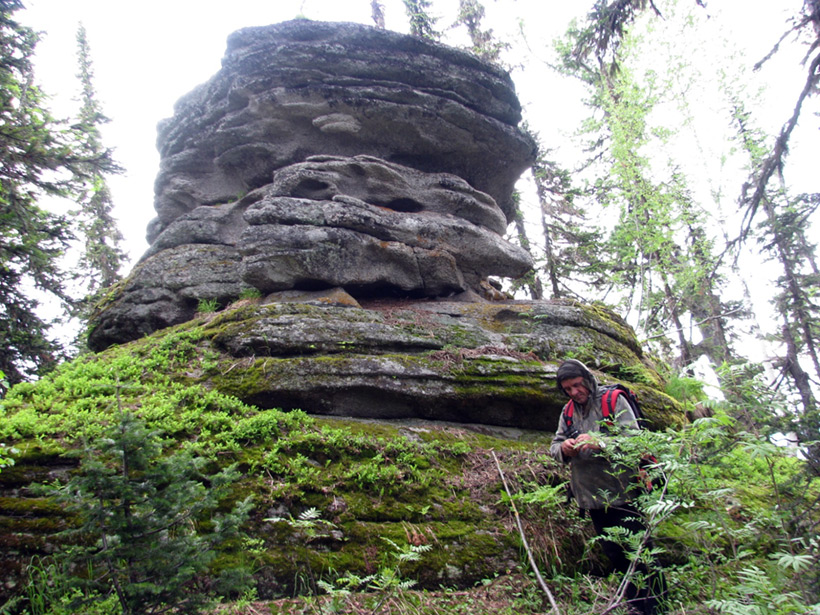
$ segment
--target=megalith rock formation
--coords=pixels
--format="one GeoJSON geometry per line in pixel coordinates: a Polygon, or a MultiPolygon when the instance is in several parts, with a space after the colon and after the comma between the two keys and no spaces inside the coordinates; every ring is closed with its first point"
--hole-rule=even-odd
{"type": "MultiPolygon", "coordinates": [[[[298,21],[239,31],[230,37],[222,70],[179,102],[174,116],[159,125],[160,171],[155,184],[157,216],[147,231],[150,247],[127,279],[110,289],[91,319],[88,341],[93,351],[5,398],[0,420],[4,442],[20,448],[16,465],[0,473],[1,570],[0,600],[24,587],[27,563],[61,547],[59,530],[75,523],[62,508],[31,490],[31,482],[50,482],[79,470],[73,452],[128,410],[169,441],[218,465],[236,464],[243,474],[234,487],[236,498],[255,497],[249,526],[253,544],[237,540],[215,561],[244,560],[250,545],[259,596],[292,595],[320,570],[371,575],[384,553],[384,541],[435,544],[436,559],[409,571],[425,587],[467,587],[515,568],[521,550],[507,507],[498,500],[497,459],[541,485],[562,483],[564,468],[543,456],[566,399],[554,387],[558,362],[570,356],[585,360],[603,382],[623,381],[637,392],[653,429],[676,425],[683,416],[628,324],[606,308],[569,300],[515,301],[489,285],[489,277],[516,278],[531,270],[529,254],[503,238],[513,214],[512,185],[533,160],[534,144],[518,126],[521,112],[508,74],[468,54],[421,39],[361,26],[298,21]],[[333,531],[313,542],[281,520],[317,509],[333,531]]],[[[550,528],[541,550],[548,567],[582,561],[586,540],[547,524],[552,509],[528,506],[532,528],[550,528]]]]}
{"type": "MultiPolygon", "coordinates": [[[[157,217],[149,226],[150,247],[127,280],[112,290],[92,320],[88,343],[96,351],[195,319],[199,302],[216,303],[225,314],[206,329],[214,348],[245,367],[213,378],[208,385],[260,407],[298,408],[311,413],[372,418],[417,418],[551,429],[563,402],[553,391],[553,370],[543,368],[569,355],[590,357],[592,366],[615,378],[642,372],[644,385],[653,390],[660,382],[629,327],[612,313],[569,303],[514,301],[500,293],[488,304],[489,277],[516,278],[531,270],[530,254],[503,238],[511,220],[513,184],[533,160],[534,144],[519,126],[520,109],[509,74],[469,54],[425,40],[357,25],[300,20],[239,31],[231,36],[221,71],[179,101],[174,117],[160,123],[158,143],[162,164],[155,184],[157,217]],[[451,358],[471,367],[453,371],[451,358]]],[[[648,393],[659,425],[671,423],[669,398],[648,393]]]]}
{"type": "Polygon", "coordinates": [[[175,116],[160,123],[158,145],[162,159],[155,187],[156,217],[148,227],[149,249],[127,281],[113,291],[92,321],[90,346],[98,350],[192,318],[199,300],[216,300],[223,306],[251,288],[263,294],[275,291],[341,288],[353,296],[447,297],[477,290],[487,276],[518,277],[532,267],[528,253],[502,238],[513,213],[513,184],[533,160],[534,143],[517,125],[522,116],[509,74],[464,52],[424,40],[353,24],[334,24],[298,20],[271,26],[245,29],[231,35],[221,71],[177,103],[175,116]]]}

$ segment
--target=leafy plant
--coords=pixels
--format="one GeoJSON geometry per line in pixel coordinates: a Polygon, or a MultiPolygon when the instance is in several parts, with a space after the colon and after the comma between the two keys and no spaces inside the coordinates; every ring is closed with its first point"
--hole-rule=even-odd
{"type": "Polygon", "coordinates": [[[215,299],[199,299],[197,306],[197,312],[204,314],[213,313],[217,311],[220,307],[219,302],[215,299]]]}
{"type": "MultiPolygon", "coordinates": [[[[231,512],[212,515],[239,474],[231,467],[212,474],[203,473],[206,460],[183,451],[163,455],[162,442],[158,433],[148,431],[143,424],[129,413],[122,413],[117,422],[100,437],[86,446],[78,473],[65,484],[47,487],[43,489],[78,517],[78,526],[67,533],[77,542],[62,554],[72,564],[88,565],[88,576],[74,581],[81,592],[70,599],[71,607],[86,609],[115,595],[124,615],[161,613],[172,609],[178,613],[196,613],[213,598],[197,577],[206,571],[219,546],[229,539],[242,535],[239,528],[251,508],[250,498],[236,504],[231,512]]],[[[235,584],[247,581],[241,574],[233,576],[235,584]]]]}
{"type": "Polygon", "coordinates": [[[257,288],[252,287],[248,287],[242,289],[239,295],[239,299],[244,300],[254,299],[261,298],[262,294],[257,288]]]}
{"type": "Polygon", "coordinates": [[[310,508],[302,512],[295,520],[292,516],[286,517],[272,517],[264,520],[273,523],[283,522],[295,530],[295,532],[300,538],[306,542],[310,542],[318,538],[323,538],[329,535],[330,530],[336,527],[334,524],[328,521],[321,519],[321,515],[317,508],[310,508]]]}
{"type": "Polygon", "coordinates": [[[419,561],[424,553],[432,548],[430,544],[400,546],[388,538],[383,538],[392,548],[384,565],[380,567],[378,572],[362,577],[351,572],[336,579],[332,583],[327,581],[319,581],[318,585],[331,596],[328,610],[322,611],[329,613],[348,612],[343,610],[347,599],[353,591],[365,589],[375,593],[375,605],[370,605],[374,614],[378,611],[387,600],[397,596],[401,596],[415,585],[415,581],[411,579],[402,579],[401,574],[401,566],[406,563],[419,561]]]}

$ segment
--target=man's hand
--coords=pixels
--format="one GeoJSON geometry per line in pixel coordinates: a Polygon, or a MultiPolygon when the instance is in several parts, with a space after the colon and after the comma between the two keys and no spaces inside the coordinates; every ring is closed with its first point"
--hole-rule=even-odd
{"type": "Polygon", "coordinates": [[[576,438],[569,438],[561,442],[561,453],[566,457],[576,457],[580,451],[600,451],[603,447],[597,439],[587,433],[583,433],[576,438]]]}
{"type": "Polygon", "coordinates": [[[602,449],[600,442],[595,438],[589,434],[585,433],[580,435],[576,439],[576,445],[577,449],[582,451],[591,450],[597,451],[602,449]]]}
{"type": "Polygon", "coordinates": [[[565,440],[561,444],[561,451],[564,457],[572,457],[577,456],[578,452],[576,446],[576,442],[577,442],[575,438],[570,438],[565,440]]]}
{"type": "Polygon", "coordinates": [[[591,435],[585,433],[580,435],[576,438],[570,438],[561,442],[561,452],[566,457],[574,457],[578,455],[580,451],[585,451],[590,450],[597,451],[602,449],[601,444],[591,435]]]}

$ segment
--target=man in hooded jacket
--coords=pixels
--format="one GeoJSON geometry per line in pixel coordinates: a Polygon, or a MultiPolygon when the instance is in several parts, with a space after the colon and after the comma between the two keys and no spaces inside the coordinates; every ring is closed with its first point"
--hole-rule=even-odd
{"type": "MultiPolygon", "coordinates": [[[[603,394],[594,375],[579,361],[571,359],[561,363],[556,376],[558,389],[572,400],[575,406],[570,431],[563,412],[549,453],[559,461],[570,464],[572,492],[580,509],[589,514],[597,536],[606,536],[607,528],[622,527],[637,535],[645,531],[642,515],[629,500],[635,494],[636,478],[634,469],[614,466],[604,453],[604,444],[597,436],[601,431],[603,419],[602,400],[603,394]]],[[[626,592],[626,598],[633,612],[651,615],[663,612],[659,597],[665,593],[666,586],[663,574],[640,563],[635,570],[644,576],[641,588],[630,582],[626,592]]],[[[639,428],[635,414],[623,396],[619,394],[614,411],[608,420],[614,423],[612,431],[625,436],[639,428]]],[[[617,542],[603,538],[601,543],[605,553],[619,572],[626,573],[631,563],[624,547],[617,542]]]]}

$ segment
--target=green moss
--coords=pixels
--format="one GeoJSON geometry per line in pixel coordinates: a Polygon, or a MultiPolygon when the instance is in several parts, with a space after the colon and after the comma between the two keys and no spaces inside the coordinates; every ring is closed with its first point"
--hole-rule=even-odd
{"type": "MultiPolygon", "coordinates": [[[[304,590],[301,579],[372,569],[391,554],[388,539],[398,544],[431,544],[435,548],[405,573],[433,588],[440,583],[466,584],[502,570],[519,557],[518,539],[500,502],[500,484],[488,450],[494,450],[509,464],[510,480],[558,483],[564,472],[541,459],[551,437],[550,431],[530,433],[516,440],[430,423],[421,430],[383,422],[309,417],[304,412],[257,408],[280,405],[285,392],[307,386],[334,395],[327,383],[340,374],[385,362],[409,374],[406,379],[386,383],[401,395],[420,373],[442,388],[437,410],[469,412],[480,405],[498,414],[508,413],[525,425],[551,411],[556,416],[562,404],[541,362],[518,355],[512,361],[480,353],[490,334],[476,327],[447,323],[451,317],[411,310],[385,314],[351,308],[343,310],[291,304],[259,305],[239,303],[223,311],[63,365],[36,383],[13,387],[0,408],[0,439],[19,448],[17,464],[0,472],[0,488],[18,488],[77,468],[71,453],[82,447],[83,438],[93,438],[125,408],[163,434],[167,451],[186,446],[215,467],[238,463],[244,474],[222,508],[252,493],[256,507],[246,530],[263,544],[259,553],[238,542],[221,550],[215,569],[237,560],[259,562],[257,577],[265,591],[304,590]],[[439,355],[414,347],[414,352],[358,353],[362,340],[352,335],[327,353],[293,357],[230,357],[219,344],[254,327],[263,318],[332,318],[341,313],[350,322],[390,327],[448,349],[439,355]],[[265,521],[274,516],[297,516],[312,507],[334,526],[334,534],[308,540],[284,524],[265,521]]],[[[529,333],[543,328],[533,309],[479,304],[467,308],[497,339],[514,340],[505,348],[522,350],[529,333]]],[[[0,514],[16,541],[24,530],[49,536],[66,522],[46,502],[26,501],[6,493],[0,504],[0,514]]],[[[593,329],[588,335],[608,353],[623,353],[623,344],[593,329]]],[[[533,528],[546,527],[549,512],[534,509],[523,512],[533,528]]],[[[556,537],[541,537],[545,545],[563,544],[567,537],[560,527],[556,537]]],[[[29,548],[46,549],[44,537],[29,548]]],[[[557,546],[544,551],[551,558],[557,546]]]]}

